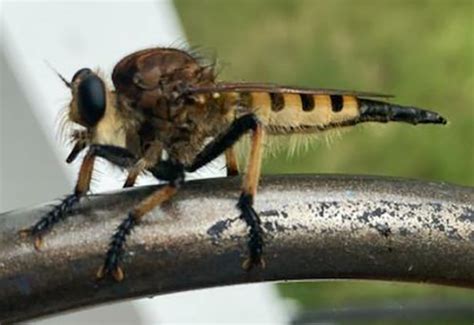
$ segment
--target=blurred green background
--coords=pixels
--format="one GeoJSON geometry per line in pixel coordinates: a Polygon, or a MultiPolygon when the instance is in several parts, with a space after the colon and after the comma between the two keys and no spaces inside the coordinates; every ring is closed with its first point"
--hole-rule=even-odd
{"type": "MultiPolygon", "coordinates": [[[[204,54],[217,56],[221,68],[220,79],[247,81],[264,81],[300,86],[362,90],[396,94],[395,102],[436,110],[451,122],[446,126],[413,126],[405,124],[368,124],[345,131],[328,145],[323,141],[317,141],[311,150],[290,156],[283,150],[265,161],[263,173],[329,173],[374,174],[443,181],[474,186],[474,1],[416,1],[412,0],[382,1],[371,0],[349,1],[274,0],[260,1],[176,0],[176,5],[190,45],[202,47],[204,54]]],[[[474,303],[474,293],[460,289],[403,284],[330,282],[279,285],[282,294],[300,300],[306,307],[325,306],[359,305],[372,301],[405,301],[411,297],[425,297],[440,299],[468,299],[474,303]]]]}

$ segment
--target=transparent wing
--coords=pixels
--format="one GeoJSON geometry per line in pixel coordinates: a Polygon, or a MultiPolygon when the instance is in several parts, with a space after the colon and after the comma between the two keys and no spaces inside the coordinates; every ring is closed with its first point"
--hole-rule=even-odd
{"type": "Polygon", "coordinates": [[[186,92],[191,94],[219,92],[260,92],[283,93],[308,94],[317,95],[347,95],[359,97],[386,98],[390,98],[395,96],[388,94],[383,94],[370,92],[366,92],[347,90],[328,89],[318,88],[308,88],[287,86],[269,83],[258,83],[236,82],[221,82],[212,86],[194,87],[188,88],[186,92]]]}

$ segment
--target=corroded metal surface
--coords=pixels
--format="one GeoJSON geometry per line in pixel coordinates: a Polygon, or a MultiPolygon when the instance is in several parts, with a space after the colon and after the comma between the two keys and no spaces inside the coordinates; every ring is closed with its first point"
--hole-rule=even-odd
{"type": "Polygon", "coordinates": [[[474,288],[474,189],[446,184],[373,177],[339,176],[283,176],[263,178],[255,205],[260,214],[266,234],[265,256],[267,267],[247,274],[239,267],[246,252],[246,227],[239,217],[235,206],[239,193],[239,179],[215,179],[187,183],[173,201],[154,211],[130,236],[124,261],[125,279],[123,283],[95,282],[95,272],[101,264],[111,235],[130,207],[156,187],[144,187],[111,194],[94,196],[82,202],[77,210],[45,237],[43,251],[35,252],[31,241],[20,240],[16,233],[39,218],[46,206],[0,214],[0,322],[22,320],[70,309],[133,297],[154,295],[184,290],[249,282],[312,279],[376,279],[434,283],[474,288]]]}

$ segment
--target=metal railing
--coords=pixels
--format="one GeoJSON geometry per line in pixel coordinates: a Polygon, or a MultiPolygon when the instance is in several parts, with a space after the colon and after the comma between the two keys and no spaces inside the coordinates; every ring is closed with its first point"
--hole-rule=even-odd
{"type": "Polygon", "coordinates": [[[293,176],[268,176],[263,178],[255,204],[265,230],[265,250],[266,268],[246,273],[239,267],[246,253],[247,230],[235,206],[239,194],[240,178],[214,179],[188,182],[171,202],[157,209],[136,228],[129,238],[124,259],[125,280],[120,283],[109,281],[96,282],[95,273],[102,262],[111,235],[130,207],[157,187],[142,187],[110,194],[90,196],[63,222],[44,238],[44,246],[41,252],[35,252],[32,242],[19,239],[17,231],[32,224],[49,208],[45,206],[0,214],[0,322],[20,321],[67,310],[134,297],[149,296],[185,290],[250,282],[315,279],[379,279],[393,281],[423,282],[474,288],[474,189],[450,184],[365,176],[293,176]]]}

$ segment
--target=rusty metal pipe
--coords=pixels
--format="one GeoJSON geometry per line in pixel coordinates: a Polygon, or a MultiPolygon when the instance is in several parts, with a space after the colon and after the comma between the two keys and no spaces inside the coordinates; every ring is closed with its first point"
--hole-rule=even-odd
{"type": "Polygon", "coordinates": [[[95,281],[95,272],[101,264],[111,235],[130,207],[157,187],[143,187],[105,195],[95,195],[82,202],[72,215],[45,237],[43,251],[35,252],[31,241],[21,240],[17,235],[18,230],[32,224],[46,210],[46,206],[0,214],[0,322],[20,321],[67,310],[134,297],[149,296],[185,290],[250,282],[315,279],[375,279],[431,283],[474,288],[474,189],[449,184],[364,176],[293,176],[270,176],[263,179],[255,204],[266,232],[265,256],[267,267],[247,274],[239,267],[246,252],[246,228],[235,207],[239,192],[239,179],[213,179],[188,182],[172,202],[156,210],[139,225],[130,237],[124,259],[125,280],[121,283],[95,281]]]}

